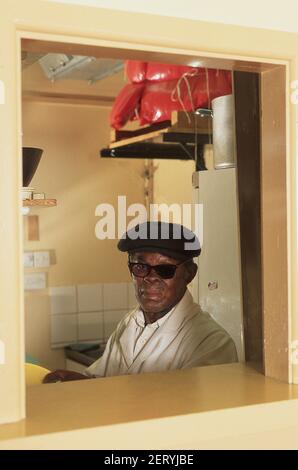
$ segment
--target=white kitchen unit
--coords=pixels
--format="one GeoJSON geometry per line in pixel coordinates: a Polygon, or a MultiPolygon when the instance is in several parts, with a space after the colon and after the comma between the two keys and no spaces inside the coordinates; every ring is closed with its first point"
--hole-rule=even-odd
{"type": "Polygon", "coordinates": [[[192,290],[195,299],[201,306],[203,310],[211,314],[214,319],[227,330],[236,344],[239,360],[244,361],[243,323],[242,310],[241,275],[239,225],[236,182],[236,171],[234,167],[225,169],[201,171],[194,174],[193,181],[193,192],[194,202],[202,204],[203,216],[203,227],[199,228],[203,235],[202,251],[198,260],[199,272],[193,283],[192,290]]]}

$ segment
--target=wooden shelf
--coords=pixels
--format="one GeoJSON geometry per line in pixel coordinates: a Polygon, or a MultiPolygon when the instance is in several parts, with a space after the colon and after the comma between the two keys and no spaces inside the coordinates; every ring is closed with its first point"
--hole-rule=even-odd
{"type": "Polygon", "coordinates": [[[57,205],[57,200],[55,199],[27,199],[23,200],[23,206],[26,207],[53,207],[57,205]]]}
{"type": "Polygon", "coordinates": [[[112,130],[110,136],[110,143],[109,148],[112,149],[121,147],[146,141],[156,142],[160,143],[165,142],[172,142],[195,143],[195,134],[199,143],[208,143],[212,134],[212,119],[209,117],[205,117],[195,116],[194,113],[188,113],[188,118],[185,112],[178,112],[172,112],[171,121],[166,121],[146,126],[133,130],[112,130]]]}

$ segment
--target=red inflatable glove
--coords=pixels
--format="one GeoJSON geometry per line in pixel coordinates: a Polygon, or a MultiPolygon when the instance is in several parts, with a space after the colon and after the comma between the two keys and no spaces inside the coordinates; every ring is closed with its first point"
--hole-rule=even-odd
{"type": "Polygon", "coordinates": [[[173,111],[189,111],[193,109],[192,98],[199,81],[198,77],[188,77],[187,83],[183,80],[174,80],[162,82],[148,82],[143,93],[140,112],[140,123],[141,125],[169,120],[173,111]]]}
{"type": "Polygon", "coordinates": [[[146,80],[147,62],[138,61],[134,60],[127,60],[125,63],[125,75],[130,82],[133,83],[142,83],[146,80]]]}
{"type": "Polygon", "coordinates": [[[183,74],[195,71],[197,69],[192,67],[186,66],[175,65],[159,63],[149,62],[147,68],[146,79],[149,81],[157,81],[159,82],[179,79],[183,74]]]}
{"type": "Polygon", "coordinates": [[[173,111],[184,111],[186,112],[193,111],[198,108],[211,107],[211,102],[214,98],[232,93],[231,78],[231,73],[227,71],[212,69],[208,69],[207,74],[205,69],[197,69],[196,75],[191,75],[188,73],[178,79],[164,82],[148,82],[144,90],[141,103],[140,116],[140,123],[141,125],[170,120],[173,111]]]}
{"type": "Polygon", "coordinates": [[[118,129],[122,128],[129,120],[133,120],[138,112],[142,95],[144,88],[145,84],[128,84],[121,90],[114,103],[111,111],[109,119],[111,127],[118,129]]]}

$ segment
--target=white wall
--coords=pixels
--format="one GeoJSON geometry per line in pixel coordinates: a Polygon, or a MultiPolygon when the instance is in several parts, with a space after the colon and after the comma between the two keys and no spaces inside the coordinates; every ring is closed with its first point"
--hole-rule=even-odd
{"type": "Polygon", "coordinates": [[[250,2],[239,2],[239,0],[183,0],[165,0],[162,2],[159,0],[121,0],[44,0],[54,2],[83,5],[123,11],[137,12],[205,21],[239,25],[244,26],[287,31],[298,32],[298,3],[292,0],[285,0],[282,2],[273,2],[269,0],[250,0],[250,2]]]}

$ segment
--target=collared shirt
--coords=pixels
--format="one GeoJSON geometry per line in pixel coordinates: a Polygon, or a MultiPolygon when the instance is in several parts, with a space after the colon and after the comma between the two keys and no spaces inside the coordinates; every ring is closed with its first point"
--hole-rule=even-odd
{"type": "Polygon", "coordinates": [[[150,324],[146,324],[143,311],[139,307],[132,315],[133,320],[134,318],[136,330],[135,333],[135,338],[133,352],[133,359],[135,360],[136,357],[144,347],[148,341],[152,338],[153,335],[161,326],[168,318],[171,314],[173,312],[174,308],[173,308],[166,314],[155,322],[150,324]]]}
{"type": "Polygon", "coordinates": [[[190,293],[188,289],[180,302],[169,312],[155,323],[145,325],[143,314],[139,307],[130,312],[121,320],[108,340],[103,356],[90,366],[85,373],[90,376],[99,376],[99,377],[150,372],[154,372],[191,367],[236,362],[237,356],[235,345],[228,333],[211,318],[209,314],[202,311],[198,304],[194,303],[190,293]]]}

